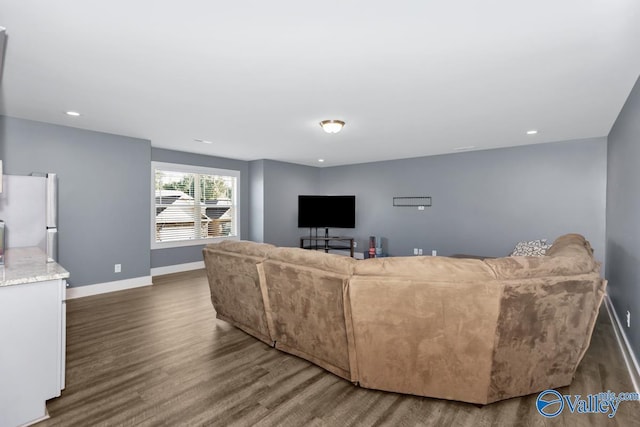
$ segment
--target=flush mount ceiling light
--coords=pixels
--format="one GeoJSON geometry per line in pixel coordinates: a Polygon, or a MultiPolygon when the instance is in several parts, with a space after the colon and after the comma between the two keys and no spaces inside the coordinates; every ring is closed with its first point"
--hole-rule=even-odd
{"type": "Polygon", "coordinates": [[[200,139],[194,139],[194,141],[207,144],[212,144],[213,142],[208,140],[200,139]]]}
{"type": "Polygon", "coordinates": [[[65,114],[71,116],[76,117],[80,116],[80,113],[79,113],[75,111],[66,111],[65,114]]]}
{"type": "Polygon", "coordinates": [[[338,120],[324,120],[320,122],[320,125],[326,133],[337,133],[344,127],[345,123],[344,121],[338,120]]]}
{"type": "Polygon", "coordinates": [[[538,133],[538,131],[536,130],[529,130],[525,133],[528,135],[534,135],[538,133]]]}

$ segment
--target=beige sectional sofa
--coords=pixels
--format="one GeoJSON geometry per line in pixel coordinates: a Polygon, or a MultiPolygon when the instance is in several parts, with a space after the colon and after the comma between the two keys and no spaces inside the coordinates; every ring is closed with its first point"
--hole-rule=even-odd
{"type": "Polygon", "coordinates": [[[599,274],[599,264],[594,260],[589,243],[581,235],[572,234],[558,237],[545,257],[510,257],[484,260],[440,257],[397,257],[360,260],[294,248],[282,248],[250,242],[223,242],[209,246],[203,250],[211,292],[212,301],[218,317],[283,351],[302,357],[343,378],[368,388],[483,404],[570,384],[576,369],[588,346],[606,284],[599,274]]]}

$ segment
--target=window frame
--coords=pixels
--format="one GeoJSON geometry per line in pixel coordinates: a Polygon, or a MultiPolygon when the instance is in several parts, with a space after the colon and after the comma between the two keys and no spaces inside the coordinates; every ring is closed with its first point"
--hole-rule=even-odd
{"type": "Polygon", "coordinates": [[[225,240],[240,240],[241,230],[240,217],[240,199],[241,177],[240,171],[236,170],[197,166],[175,163],[151,161],[151,189],[150,193],[151,205],[150,213],[151,245],[151,249],[173,248],[204,245],[225,240]],[[233,209],[234,207],[233,221],[235,232],[235,236],[226,236],[205,238],[184,240],[177,240],[162,242],[156,242],[156,223],[155,178],[156,170],[185,173],[208,175],[229,176],[235,178],[235,187],[233,190],[233,209]]]}

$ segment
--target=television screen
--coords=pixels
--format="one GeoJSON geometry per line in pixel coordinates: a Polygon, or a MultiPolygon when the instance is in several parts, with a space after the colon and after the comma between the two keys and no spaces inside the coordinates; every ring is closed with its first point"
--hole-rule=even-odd
{"type": "Polygon", "coordinates": [[[306,195],[299,195],[298,200],[298,227],[302,228],[304,227],[313,228],[317,227],[332,228],[355,228],[355,196],[328,196],[306,195]]]}

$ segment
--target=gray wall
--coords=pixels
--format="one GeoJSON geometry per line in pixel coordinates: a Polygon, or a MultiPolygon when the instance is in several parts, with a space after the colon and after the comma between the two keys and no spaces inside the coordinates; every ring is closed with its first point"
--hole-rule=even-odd
{"type": "MultiPolygon", "coordinates": [[[[149,268],[201,261],[201,246],[150,250],[150,160],[238,170],[241,174],[241,237],[283,246],[298,246],[299,236],[307,232],[297,228],[297,195],[302,194],[355,194],[357,198],[357,229],[336,231],[357,237],[361,250],[366,247],[369,234],[385,237],[385,250],[394,255],[410,255],[414,247],[422,247],[427,255],[434,248],[442,255],[465,252],[489,255],[502,255],[509,252],[516,241],[547,237],[552,239],[566,232],[578,232],[587,236],[596,250],[596,256],[604,261],[605,224],[606,142],[604,138],[329,168],[318,168],[267,160],[249,162],[160,149],[151,149],[149,141],[0,116],[0,155],[5,161],[5,173],[24,174],[40,170],[58,172],[60,180],[60,262],[72,272],[71,284],[75,286],[113,281],[149,275],[149,268]],[[434,205],[421,212],[414,208],[392,208],[392,196],[432,195],[434,205]],[[124,265],[122,274],[112,273],[115,262],[124,265]]],[[[615,256],[615,234],[611,234],[609,250],[615,256]]],[[[620,156],[627,161],[634,156],[624,153],[620,156]]],[[[623,130],[632,125],[616,125],[623,130]]]]}
{"type": "Polygon", "coordinates": [[[607,232],[606,237],[607,263],[606,276],[609,281],[608,291],[618,316],[625,325],[625,330],[636,356],[640,355],[640,182],[640,79],[636,84],[615,123],[608,137],[608,175],[607,198],[607,232]],[[631,328],[626,328],[626,313],[628,309],[631,313],[631,328]]]}
{"type": "Polygon", "coordinates": [[[150,163],[151,149],[149,141],[19,119],[0,116],[0,155],[4,162],[4,174],[27,175],[34,171],[58,173],[59,184],[59,261],[71,274],[69,281],[71,286],[80,286],[145,276],[149,276],[150,206],[150,163]],[[114,273],[115,263],[122,263],[122,273],[114,273]]]}
{"type": "MultiPolygon", "coordinates": [[[[240,170],[240,231],[242,239],[249,239],[249,164],[245,161],[162,149],[152,148],[151,153],[151,159],[155,161],[224,169],[240,170]]],[[[202,249],[204,245],[151,250],[151,264],[152,268],[202,261],[202,249]]],[[[150,175],[150,163],[147,168],[148,175],[150,175]]],[[[151,188],[147,187],[148,195],[151,188]]]]}
{"type": "Polygon", "coordinates": [[[596,138],[576,141],[472,152],[329,168],[321,170],[322,191],[327,194],[355,194],[357,206],[356,229],[342,232],[356,236],[361,251],[368,247],[368,235],[382,236],[385,251],[396,256],[413,254],[413,248],[422,248],[427,256],[435,248],[440,256],[461,253],[502,256],[511,252],[517,241],[544,238],[551,240],[565,233],[576,232],[585,235],[592,243],[597,258],[604,262],[606,170],[606,138],[596,138]],[[392,207],[393,196],[432,196],[433,206],[424,209],[392,207]]]}
{"type": "Polygon", "coordinates": [[[269,160],[263,160],[264,194],[264,219],[263,230],[264,242],[280,246],[299,246],[299,237],[308,230],[297,229],[297,211],[298,195],[305,194],[318,194],[321,190],[319,179],[321,169],[313,167],[269,160]]]}
{"type": "Polygon", "coordinates": [[[249,162],[249,186],[250,198],[249,213],[250,217],[249,222],[249,240],[257,242],[264,242],[264,160],[258,160],[249,162]]]}

